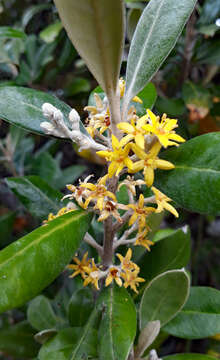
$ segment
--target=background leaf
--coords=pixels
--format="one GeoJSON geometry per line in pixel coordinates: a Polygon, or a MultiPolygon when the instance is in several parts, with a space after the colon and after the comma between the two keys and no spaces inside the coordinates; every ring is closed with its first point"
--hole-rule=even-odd
{"type": "Polygon", "coordinates": [[[186,304],[180,313],[170,322],[165,326],[164,330],[170,334],[179,337],[187,339],[199,339],[209,337],[220,333],[220,291],[212,288],[204,287],[192,287],[190,292],[190,296],[186,304]]]}
{"type": "Polygon", "coordinates": [[[3,38],[10,38],[25,39],[26,35],[23,31],[19,29],[15,29],[7,26],[0,26],[0,39],[3,38]]]}
{"type": "Polygon", "coordinates": [[[127,111],[127,106],[132,98],[140,92],[156,72],[168,55],[174,46],[183,28],[195,5],[196,0],[184,0],[180,3],[175,0],[151,0],[143,12],[138,24],[132,40],[130,51],[128,58],[126,81],[126,85],[125,106],[127,111]]]}
{"type": "Polygon", "coordinates": [[[68,307],[68,315],[69,321],[71,326],[84,326],[86,323],[94,307],[94,300],[92,291],[88,288],[82,288],[84,289],[80,289],[73,294],[70,300],[68,307]]]}
{"type": "Polygon", "coordinates": [[[195,138],[185,143],[177,148],[168,150],[161,154],[161,158],[169,160],[175,165],[175,169],[165,172],[158,171],[156,177],[155,186],[157,187],[168,196],[172,198],[178,205],[190,211],[208,214],[216,215],[220,214],[220,133],[209,133],[195,138]]]}
{"type": "Polygon", "coordinates": [[[36,330],[41,331],[47,329],[52,329],[56,328],[57,319],[53,309],[49,300],[49,299],[42,295],[41,295],[32,300],[28,307],[27,316],[29,322],[36,330]]]}
{"type": "Polygon", "coordinates": [[[188,354],[180,354],[167,356],[162,359],[164,360],[214,360],[216,359],[212,357],[207,355],[199,354],[190,353],[188,354]]]}
{"type": "Polygon", "coordinates": [[[140,308],[140,328],[143,329],[149,322],[159,320],[161,324],[161,327],[171,320],[181,309],[185,303],[188,297],[189,293],[190,282],[189,277],[184,270],[172,270],[157,276],[159,277],[154,278],[146,288],[142,297],[140,308]]]}
{"type": "Polygon", "coordinates": [[[38,294],[56,278],[63,270],[70,260],[84,236],[89,226],[91,219],[91,215],[81,211],[76,211],[64,215],[39,228],[10,245],[0,252],[0,285],[1,289],[0,300],[0,312],[20,306],[38,294]]]}
{"type": "Polygon", "coordinates": [[[52,188],[43,180],[37,176],[28,176],[26,177],[19,177],[7,178],[6,182],[9,187],[15,194],[31,214],[41,220],[46,219],[50,213],[57,213],[62,206],[63,206],[61,200],[64,195],[60,192],[52,188]]]}
{"type": "Polygon", "coordinates": [[[126,290],[115,285],[109,288],[103,290],[98,300],[98,304],[103,304],[103,314],[99,330],[99,360],[113,360],[115,359],[126,360],[132,345],[136,332],[136,311],[132,299],[126,290]]]}

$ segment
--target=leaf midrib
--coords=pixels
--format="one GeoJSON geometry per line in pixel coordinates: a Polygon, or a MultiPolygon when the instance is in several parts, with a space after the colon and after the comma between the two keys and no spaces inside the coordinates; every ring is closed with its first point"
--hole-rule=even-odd
{"type": "MultiPolygon", "coordinates": [[[[64,222],[64,221],[59,225],[54,227],[49,231],[48,231],[44,234],[38,237],[37,240],[35,240],[30,243],[26,246],[20,250],[19,250],[12,256],[4,262],[2,263],[0,263],[0,271],[2,270],[2,266],[3,267],[26,251],[33,246],[34,246],[38,245],[41,241],[48,237],[58,230],[59,230],[64,227],[70,223],[74,221],[76,221],[84,214],[79,214],[73,217],[75,218],[71,217],[64,222]]],[[[31,235],[31,234],[32,233],[28,234],[31,235]]]]}
{"type": "Polygon", "coordinates": [[[195,171],[202,172],[206,172],[215,173],[219,175],[220,174],[220,170],[216,170],[208,168],[207,169],[205,168],[201,168],[185,165],[175,165],[175,169],[174,167],[173,171],[180,169],[181,170],[195,171]]]}
{"type": "Polygon", "coordinates": [[[205,311],[191,310],[184,310],[184,309],[180,312],[180,316],[182,314],[186,314],[187,316],[187,314],[191,315],[189,314],[200,315],[210,315],[219,316],[220,318],[220,312],[218,313],[209,312],[205,311]]]}

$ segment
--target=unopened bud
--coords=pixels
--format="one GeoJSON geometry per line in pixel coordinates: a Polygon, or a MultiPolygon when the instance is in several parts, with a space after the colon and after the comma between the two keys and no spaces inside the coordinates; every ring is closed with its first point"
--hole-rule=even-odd
{"type": "Polygon", "coordinates": [[[79,130],[79,127],[80,117],[78,113],[75,109],[72,109],[69,115],[69,120],[71,124],[73,130],[79,130]]]}
{"type": "Polygon", "coordinates": [[[55,128],[54,127],[51,123],[47,122],[42,122],[40,125],[40,126],[46,134],[50,134],[54,133],[55,128]]]}
{"type": "Polygon", "coordinates": [[[53,116],[54,112],[57,110],[56,107],[55,108],[52,104],[48,103],[44,103],[42,107],[43,115],[48,118],[54,117],[53,116]]]}

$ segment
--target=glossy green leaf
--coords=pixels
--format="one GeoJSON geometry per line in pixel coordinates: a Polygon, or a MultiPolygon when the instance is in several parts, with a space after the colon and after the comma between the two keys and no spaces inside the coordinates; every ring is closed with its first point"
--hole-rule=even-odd
{"type": "Polygon", "coordinates": [[[0,26],[0,39],[3,38],[10,38],[25,39],[26,35],[23,31],[19,29],[15,29],[10,27],[4,26],[0,26]]]}
{"type": "Polygon", "coordinates": [[[19,177],[7,178],[6,182],[9,187],[15,194],[31,214],[42,220],[48,217],[49,213],[57,213],[62,206],[63,206],[61,200],[63,196],[62,193],[52,188],[43,180],[37,176],[28,176],[26,177],[19,177]]]}
{"type": "Polygon", "coordinates": [[[34,328],[39,331],[56,328],[57,318],[52,307],[49,299],[42,295],[41,295],[32,300],[28,307],[27,316],[29,322],[32,326],[34,328]]]}
{"type": "Polygon", "coordinates": [[[186,142],[177,148],[168,150],[160,155],[161,158],[171,161],[175,165],[175,169],[168,171],[158,171],[155,182],[155,186],[175,201],[177,205],[182,207],[191,211],[202,213],[215,215],[220,214],[220,133],[209,133],[195,138],[186,142]]]}
{"type": "Polygon", "coordinates": [[[0,252],[0,285],[1,289],[0,300],[0,312],[20,306],[38,294],[56,278],[64,269],[66,265],[70,262],[71,258],[78,247],[85,234],[88,229],[91,219],[91,215],[81,211],[76,211],[64,215],[35,230],[29,234],[10,245],[0,252]]]}
{"type": "Polygon", "coordinates": [[[184,270],[171,270],[159,275],[151,281],[145,289],[141,300],[140,309],[140,328],[143,329],[149,322],[159,320],[161,324],[161,327],[167,323],[173,318],[177,315],[184,305],[189,295],[190,281],[189,277],[184,270]]]}
{"type": "Polygon", "coordinates": [[[61,23],[61,22],[58,21],[52,24],[51,24],[43,30],[40,33],[40,38],[46,42],[47,43],[51,43],[56,39],[63,27],[61,23]]]}
{"type": "MultiPolygon", "coordinates": [[[[15,125],[23,128],[37,134],[46,135],[43,131],[40,126],[41,122],[47,121],[46,120],[43,115],[42,108],[43,103],[50,103],[59,109],[64,115],[64,119],[68,125],[68,116],[71,110],[70,106],[61,101],[57,98],[49,94],[28,88],[12,86],[2,86],[0,89],[0,117],[4,120],[15,125]]],[[[84,133],[88,134],[81,123],[81,129],[84,133]]]]}
{"type": "Polygon", "coordinates": [[[190,353],[186,354],[188,353],[184,354],[179,354],[167,356],[162,359],[165,360],[217,360],[217,359],[211,356],[200,354],[190,353]]]}
{"type": "Polygon", "coordinates": [[[115,285],[109,288],[104,289],[99,298],[97,303],[103,304],[104,307],[99,332],[99,359],[102,360],[116,360],[114,359],[126,360],[129,354],[136,332],[136,312],[134,304],[130,296],[126,290],[115,285]]]}
{"type": "Polygon", "coordinates": [[[152,279],[156,276],[166,271],[176,269],[180,269],[184,267],[188,264],[190,257],[190,230],[185,227],[183,231],[182,229],[177,230],[163,238],[159,241],[151,248],[151,252],[146,253],[141,259],[139,263],[141,270],[141,276],[145,278],[148,281],[152,279]],[[163,255],[166,254],[166,256],[163,255]],[[157,259],[157,261],[154,260],[157,259]]]}
{"type": "Polygon", "coordinates": [[[138,24],[132,40],[128,61],[126,79],[126,94],[124,103],[125,107],[125,111],[127,111],[127,107],[131,99],[140,92],[149,81],[159,68],[174,46],[181,32],[195,5],[196,0],[184,0],[180,3],[175,0],[151,0],[143,12],[138,24]]]}
{"type": "Polygon", "coordinates": [[[220,291],[212,288],[206,287],[192,287],[190,291],[190,296],[186,304],[180,313],[170,322],[165,326],[164,330],[170,334],[179,337],[187,339],[199,339],[209,337],[220,333],[220,291]]]}
{"type": "Polygon", "coordinates": [[[54,0],[63,23],[71,40],[81,56],[86,62],[88,67],[107,94],[111,93],[116,91],[119,76],[124,38],[124,4],[122,0],[115,1],[103,0],[84,0],[82,3],[77,0],[54,0]]]}
{"type": "Polygon", "coordinates": [[[16,358],[18,357],[24,359],[29,359],[37,355],[39,347],[37,343],[34,340],[34,332],[33,328],[29,325],[27,321],[24,321],[6,328],[0,329],[0,351],[16,358]]]}
{"type": "Polygon", "coordinates": [[[82,288],[84,289],[80,289],[73,294],[70,300],[68,307],[68,316],[70,324],[70,325],[75,327],[79,326],[84,326],[88,320],[89,317],[94,307],[94,298],[91,289],[87,288],[82,288]]]}

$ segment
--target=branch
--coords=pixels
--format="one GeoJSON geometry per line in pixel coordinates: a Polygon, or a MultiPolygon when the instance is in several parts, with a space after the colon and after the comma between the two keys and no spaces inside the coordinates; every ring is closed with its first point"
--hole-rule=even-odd
{"type": "Polygon", "coordinates": [[[99,245],[89,233],[86,233],[85,238],[84,236],[84,241],[91,246],[97,250],[99,255],[102,256],[103,252],[103,250],[102,246],[99,245]]]}

